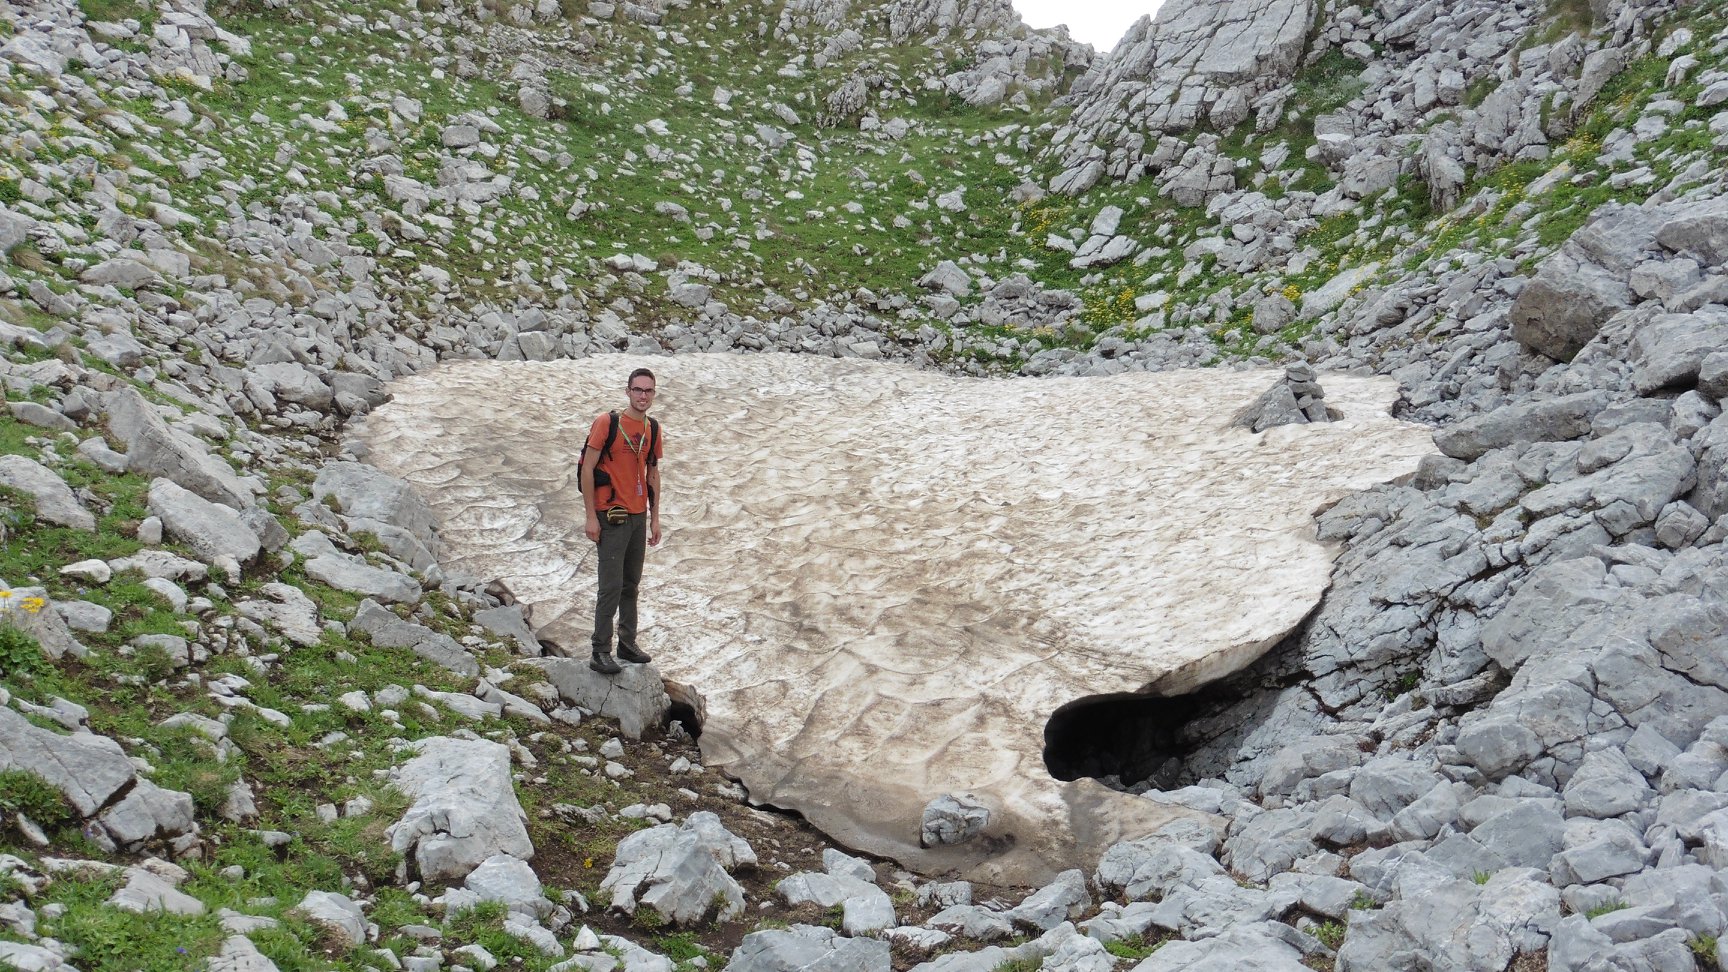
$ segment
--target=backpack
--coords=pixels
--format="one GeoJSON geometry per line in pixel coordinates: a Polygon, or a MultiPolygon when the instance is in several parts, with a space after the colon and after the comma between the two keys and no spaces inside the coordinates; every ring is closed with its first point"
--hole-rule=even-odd
{"type": "MultiPolygon", "coordinates": [[[[608,432],[604,443],[599,452],[601,459],[608,458],[619,433],[621,423],[618,410],[612,410],[608,413],[610,421],[608,432]]],[[[658,444],[659,426],[656,419],[648,417],[649,432],[646,453],[651,458],[658,444]]],[[[593,475],[595,490],[612,485],[610,475],[596,464],[593,475]]],[[[590,448],[585,440],[579,457],[578,468],[586,462],[586,454],[590,448]]],[[[649,500],[654,501],[654,491],[649,488],[649,500]]]]}

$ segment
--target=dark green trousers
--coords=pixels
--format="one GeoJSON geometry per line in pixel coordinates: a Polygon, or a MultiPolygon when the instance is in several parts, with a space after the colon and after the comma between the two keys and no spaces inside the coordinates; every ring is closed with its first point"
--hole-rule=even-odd
{"type": "Polygon", "coordinates": [[[638,588],[644,562],[648,517],[646,513],[629,515],[623,523],[615,525],[608,522],[602,512],[600,519],[601,535],[598,547],[598,586],[592,651],[609,654],[612,650],[614,619],[616,615],[617,640],[620,647],[637,648],[637,604],[638,588]]]}

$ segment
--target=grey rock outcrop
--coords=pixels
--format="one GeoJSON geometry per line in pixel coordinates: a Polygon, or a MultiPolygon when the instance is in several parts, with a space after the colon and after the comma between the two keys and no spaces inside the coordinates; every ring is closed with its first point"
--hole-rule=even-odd
{"type": "Polygon", "coordinates": [[[305,565],[306,574],[313,579],[337,589],[392,603],[413,603],[418,601],[423,593],[421,584],[412,577],[393,569],[372,565],[359,557],[332,550],[308,560],[305,565]]]}
{"type": "Polygon", "coordinates": [[[611,677],[589,670],[586,659],[532,658],[521,663],[541,669],[565,702],[602,717],[616,719],[624,736],[638,740],[645,730],[662,722],[671,705],[663,682],[651,665],[625,665],[621,673],[611,677]]]}
{"type": "Polygon", "coordinates": [[[350,949],[367,941],[367,923],[359,903],[346,895],[318,890],[309,891],[296,908],[309,920],[326,928],[333,937],[350,949]]]}
{"type": "Polygon", "coordinates": [[[375,646],[395,648],[405,647],[424,658],[460,675],[471,677],[479,675],[479,666],[472,656],[454,639],[421,625],[403,620],[375,602],[368,600],[362,602],[350,626],[351,630],[366,634],[375,646]]]}
{"type": "Polygon", "coordinates": [[[134,849],[153,839],[174,839],[197,833],[190,795],[162,789],[137,776],[137,769],[114,739],[85,732],[63,735],[37,727],[10,709],[0,708],[0,768],[31,772],[61,792],[79,816],[96,824],[86,834],[115,847],[134,849]]]}
{"type": "Polygon", "coordinates": [[[1395,967],[1412,955],[1445,955],[1454,967],[1476,969],[1505,968],[1518,956],[1542,951],[1560,924],[1560,895],[1539,873],[1510,868],[1495,874],[1480,886],[1469,880],[1455,880],[1404,898],[1376,911],[1358,912],[1352,919],[1350,933],[1337,954],[1339,972],[1364,972],[1395,967]]]}
{"type": "Polygon", "coordinates": [[[165,478],[158,478],[151,483],[148,500],[151,513],[160,518],[167,534],[185,545],[208,564],[222,568],[237,580],[240,569],[257,558],[262,549],[258,537],[232,508],[209,501],[165,478]]]}
{"type": "Polygon", "coordinates": [[[24,456],[6,455],[0,457],[0,485],[28,494],[34,499],[36,515],[47,522],[80,530],[93,530],[96,525],[95,517],[80,503],[76,495],[61,477],[39,463],[24,456]]]}
{"type": "Polygon", "coordinates": [[[331,504],[343,519],[348,532],[373,532],[393,556],[418,568],[426,566],[435,559],[437,547],[435,519],[429,506],[408,484],[371,467],[352,462],[336,462],[321,467],[312,488],[314,501],[331,504]]]}
{"type": "Polygon", "coordinates": [[[1436,444],[1447,456],[1473,461],[1491,450],[1522,442],[1541,442],[1575,439],[1588,433],[1593,419],[1608,403],[1608,396],[1599,392],[1583,392],[1552,399],[1513,404],[1457,424],[1436,434],[1436,444]]]}
{"type": "Polygon", "coordinates": [[[118,909],[139,913],[155,911],[181,915],[202,915],[207,910],[201,901],[177,889],[176,883],[142,867],[132,867],[125,870],[126,883],[109,898],[107,904],[118,909]]]}
{"type": "Polygon", "coordinates": [[[280,972],[279,967],[265,955],[244,935],[231,935],[224,940],[220,952],[208,961],[208,972],[280,972]]]}
{"type": "Polygon", "coordinates": [[[267,599],[242,600],[235,603],[235,610],[244,617],[278,630],[293,643],[303,646],[315,645],[322,639],[324,630],[320,622],[318,605],[297,588],[283,583],[273,582],[261,586],[260,591],[267,599]]]}
{"type": "Polygon", "coordinates": [[[744,908],[743,888],[727,873],[740,867],[755,867],[757,855],[747,842],[728,832],[714,813],[704,811],[692,814],[682,826],[669,824],[634,833],[619,843],[612,866],[600,888],[609,893],[611,907],[631,914],[640,906],[649,906],[676,925],[689,926],[708,921],[726,922],[738,916],[744,908]]]}
{"type": "Polygon", "coordinates": [[[1250,115],[1252,102],[1290,79],[1299,64],[1315,8],[1304,0],[1258,0],[1224,5],[1195,2],[1171,2],[1160,8],[1156,17],[1140,19],[1110,54],[1097,60],[1063,100],[1075,107],[1067,126],[1052,141],[1066,171],[1074,171],[1095,159],[1117,179],[1148,165],[1152,141],[1160,134],[1184,132],[1206,124],[1225,131],[1250,115]],[[1131,112],[1121,112],[1122,104],[1133,104],[1131,112]]]}
{"type": "Polygon", "coordinates": [[[432,737],[411,745],[416,755],[391,772],[391,782],[414,801],[403,817],[387,831],[392,849],[410,858],[419,874],[426,880],[460,881],[482,863],[500,854],[528,861],[535,853],[525,827],[526,816],[517,800],[510,778],[511,758],[507,747],[487,740],[432,737]]]}
{"type": "Polygon", "coordinates": [[[1324,392],[1312,367],[1303,361],[1286,365],[1283,377],[1258,398],[1233,416],[1229,424],[1258,433],[1275,426],[1330,421],[1335,418],[1324,402],[1324,392]]]}
{"type": "Polygon", "coordinates": [[[463,887],[479,896],[479,900],[501,903],[509,910],[531,916],[537,919],[549,916],[555,906],[545,895],[541,883],[533,870],[525,861],[507,854],[499,854],[488,858],[467,875],[463,887]]]}
{"type": "Polygon", "coordinates": [[[163,477],[209,501],[240,510],[251,506],[253,492],[225,463],[210,454],[204,446],[191,436],[170,427],[152,405],[133,389],[126,387],[111,393],[105,401],[108,430],[123,445],[129,468],[138,473],[163,477]]]}
{"type": "Polygon", "coordinates": [[[754,932],[746,936],[727,961],[727,968],[745,972],[886,972],[891,967],[889,943],[879,940],[845,937],[831,929],[818,926],[795,925],[790,928],[754,932]]]}
{"type": "Polygon", "coordinates": [[[930,802],[923,810],[920,839],[923,847],[966,843],[989,826],[990,809],[969,794],[945,794],[930,802]]]}

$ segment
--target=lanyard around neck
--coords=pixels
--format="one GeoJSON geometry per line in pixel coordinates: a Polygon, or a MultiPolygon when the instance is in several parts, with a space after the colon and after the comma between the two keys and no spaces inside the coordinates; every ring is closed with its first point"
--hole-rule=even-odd
{"type": "Polygon", "coordinates": [[[639,465],[643,459],[643,451],[648,444],[649,428],[646,418],[642,423],[643,427],[640,436],[633,440],[630,434],[623,427],[624,416],[620,416],[620,423],[619,432],[628,447],[637,458],[639,465]]]}

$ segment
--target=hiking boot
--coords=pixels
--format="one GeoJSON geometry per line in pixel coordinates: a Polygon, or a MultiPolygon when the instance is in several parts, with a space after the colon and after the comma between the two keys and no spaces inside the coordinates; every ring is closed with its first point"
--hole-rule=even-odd
{"type": "Polygon", "coordinates": [[[591,670],[606,675],[615,675],[622,671],[621,667],[614,661],[610,652],[596,650],[591,653],[589,665],[591,670]]]}
{"type": "Polygon", "coordinates": [[[616,652],[617,658],[622,661],[635,664],[646,664],[651,660],[651,656],[641,651],[635,646],[620,645],[616,652]]]}

